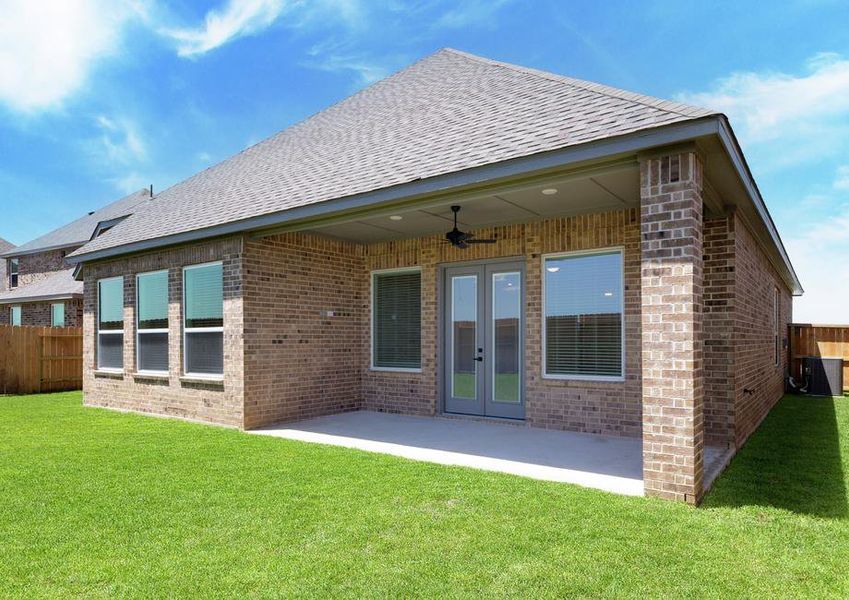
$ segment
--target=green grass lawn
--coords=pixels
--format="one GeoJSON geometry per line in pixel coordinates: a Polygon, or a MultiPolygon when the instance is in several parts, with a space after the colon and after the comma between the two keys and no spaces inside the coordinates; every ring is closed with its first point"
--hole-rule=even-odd
{"type": "Polygon", "coordinates": [[[738,456],[700,509],[654,499],[624,497],[571,486],[247,434],[221,428],[81,407],[79,393],[40,396],[0,398],[0,595],[7,596],[312,596],[469,596],[758,597],[849,597],[849,526],[846,491],[849,468],[849,400],[786,398],[738,456]]]}

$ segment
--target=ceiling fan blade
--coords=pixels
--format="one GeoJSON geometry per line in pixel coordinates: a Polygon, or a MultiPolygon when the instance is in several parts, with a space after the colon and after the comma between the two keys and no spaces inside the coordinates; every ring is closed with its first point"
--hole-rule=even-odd
{"type": "Polygon", "coordinates": [[[495,239],[467,239],[464,243],[471,244],[493,244],[497,242],[497,240],[495,239]]]}

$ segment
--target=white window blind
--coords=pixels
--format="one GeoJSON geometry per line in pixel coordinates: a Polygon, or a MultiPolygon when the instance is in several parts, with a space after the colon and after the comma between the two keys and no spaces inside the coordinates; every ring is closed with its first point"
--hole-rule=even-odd
{"type": "Polygon", "coordinates": [[[206,375],[223,375],[223,265],[219,263],[205,265],[193,266],[184,268],[184,334],[185,372],[189,374],[206,375]]]}
{"type": "Polygon", "coordinates": [[[123,276],[100,280],[98,286],[98,368],[105,369],[123,369],[123,276]]]}
{"type": "Polygon", "coordinates": [[[544,352],[546,376],[599,378],[621,378],[623,374],[623,274],[622,255],[620,251],[545,258],[544,264],[545,292],[544,352]]]}
{"type": "Polygon", "coordinates": [[[137,367],[139,371],[168,372],[168,271],[162,271],[158,272],[139,274],[137,278],[137,367]]]}
{"type": "Polygon", "coordinates": [[[378,368],[399,369],[421,369],[421,273],[417,271],[398,272],[377,273],[373,274],[373,329],[372,333],[373,347],[373,366],[378,368]]]}
{"type": "Polygon", "coordinates": [[[13,326],[21,326],[21,317],[22,315],[20,306],[12,306],[10,309],[10,324],[13,326]]]}

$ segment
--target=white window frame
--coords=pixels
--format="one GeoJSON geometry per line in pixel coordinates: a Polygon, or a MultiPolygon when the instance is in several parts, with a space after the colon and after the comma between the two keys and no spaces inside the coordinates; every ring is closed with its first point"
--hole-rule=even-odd
{"type": "Polygon", "coordinates": [[[56,302],[51,304],[51,327],[65,327],[67,320],[66,316],[65,303],[63,302],[56,302]],[[63,311],[62,315],[63,317],[61,325],[55,325],[55,315],[54,311],[56,306],[63,306],[63,311]]]}
{"type": "MultiPolygon", "coordinates": [[[[422,270],[421,266],[412,266],[414,267],[391,268],[387,269],[375,270],[370,273],[370,370],[380,372],[422,373],[422,367],[414,368],[392,367],[383,367],[374,365],[375,335],[375,328],[376,324],[375,317],[376,308],[375,297],[375,287],[377,276],[382,275],[418,272],[421,278],[422,270]]],[[[420,343],[420,366],[422,360],[420,343]]]]}
{"type": "MultiPolygon", "coordinates": [[[[223,277],[223,261],[213,261],[209,262],[184,266],[182,269],[182,288],[181,292],[182,298],[182,316],[181,320],[182,338],[182,367],[184,376],[193,379],[201,379],[213,381],[222,381],[225,374],[193,373],[189,372],[187,368],[187,346],[186,339],[188,333],[216,333],[221,332],[223,337],[224,327],[218,327],[186,328],[186,272],[193,269],[222,265],[222,279],[223,277]]],[[[222,302],[224,301],[222,288],[222,302]]]]}
{"type": "Polygon", "coordinates": [[[10,326],[18,327],[22,326],[22,305],[11,305],[9,311],[10,309],[9,316],[9,322],[10,326]],[[19,322],[16,326],[14,323],[14,314],[16,308],[19,315],[19,322]]]}
{"type": "MultiPolygon", "coordinates": [[[[168,269],[138,273],[136,275],[135,305],[136,353],[135,351],[136,372],[140,374],[161,375],[170,373],[168,369],[164,370],[145,370],[140,368],[140,338],[142,334],[169,333],[169,327],[156,329],[140,329],[139,324],[139,280],[140,276],[165,273],[167,278],[169,273],[168,269]]],[[[170,369],[170,335],[169,338],[169,359],[168,361],[170,369]]],[[[166,318],[170,323],[170,319],[167,313],[166,318]]],[[[168,288],[166,285],[166,296],[168,293],[168,288]]],[[[165,302],[168,303],[168,297],[165,302]]]]}
{"type": "Polygon", "coordinates": [[[624,246],[614,246],[598,249],[542,254],[540,260],[541,294],[541,370],[543,379],[556,380],[590,381],[607,382],[625,382],[626,359],[625,314],[625,305],[624,246]],[[546,279],[546,263],[547,259],[570,258],[614,253],[619,253],[622,260],[621,285],[620,311],[622,315],[621,324],[621,374],[617,376],[553,374],[547,374],[546,353],[547,344],[546,319],[547,310],[546,279]]]}
{"type": "Polygon", "coordinates": [[[14,289],[19,287],[20,267],[19,258],[11,258],[8,263],[9,269],[8,277],[9,285],[9,289],[14,289]],[[12,285],[12,277],[14,274],[16,284],[12,285]],[[15,269],[13,274],[12,268],[13,262],[15,265],[15,269]]]}
{"type": "MultiPolygon", "coordinates": [[[[124,326],[120,329],[100,331],[100,324],[101,290],[101,282],[115,280],[121,280],[122,296],[122,317],[123,315],[123,300],[124,276],[116,276],[97,280],[97,308],[96,313],[97,343],[96,369],[102,372],[123,373],[126,366],[122,358],[122,368],[106,367],[100,366],[101,348],[101,335],[111,335],[124,334],[124,326]]],[[[122,353],[124,344],[122,342],[122,353]]]]}

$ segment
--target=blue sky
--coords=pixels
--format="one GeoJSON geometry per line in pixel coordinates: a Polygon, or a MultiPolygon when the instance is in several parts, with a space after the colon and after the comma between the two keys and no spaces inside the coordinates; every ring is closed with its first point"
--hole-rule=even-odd
{"type": "Polygon", "coordinates": [[[796,321],[849,322],[849,5],[844,1],[728,2],[597,2],[474,0],[466,2],[385,0],[215,0],[211,2],[119,0],[0,1],[0,236],[19,244],[147,184],[162,189],[315,112],[440,47],[450,46],[485,56],[722,110],[730,117],[808,294],[796,304],[796,321]]]}

